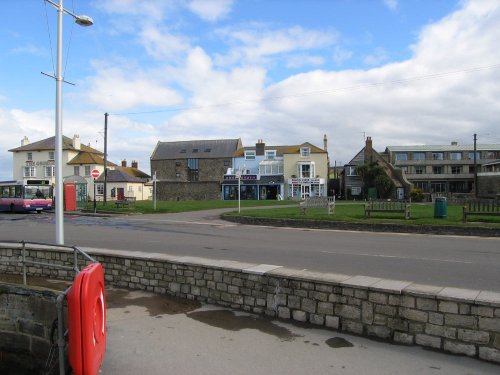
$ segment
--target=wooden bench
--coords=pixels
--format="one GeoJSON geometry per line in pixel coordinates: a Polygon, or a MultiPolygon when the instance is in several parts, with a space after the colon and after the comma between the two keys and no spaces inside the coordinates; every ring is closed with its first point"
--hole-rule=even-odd
{"type": "Polygon", "coordinates": [[[468,216],[500,216],[500,201],[489,200],[473,199],[475,200],[470,200],[464,203],[463,210],[463,222],[466,223],[468,216]]]}
{"type": "Polygon", "coordinates": [[[308,197],[303,201],[298,204],[302,214],[305,214],[306,209],[311,208],[326,208],[330,216],[331,213],[335,214],[335,197],[327,197],[322,196],[318,197],[308,197]]]}
{"type": "Polygon", "coordinates": [[[404,213],[405,219],[408,220],[411,218],[411,200],[398,200],[394,201],[388,200],[371,200],[366,202],[364,206],[365,218],[370,217],[370,213],[374,212],[395,213],[404,213]]]}
{"type": "Polygon", "coordinates": [[[123,197],[125,198],[116,201],[115,204],[116,208],[124,208],[135,207],[136,197],[123,197]]]}

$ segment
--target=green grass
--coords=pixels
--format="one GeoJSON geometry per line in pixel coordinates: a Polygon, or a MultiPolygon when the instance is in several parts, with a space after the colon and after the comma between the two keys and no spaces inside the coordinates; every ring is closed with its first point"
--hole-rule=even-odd
{"type": "MultiPolygon", "coordinates": [[[[105,206],[102,201],[96,203],[97,212],[137,213],[172,213],[193,211],[213,209],[224,208],[232,208],[236,210],[238,209],[238,201],[206,200],[208,201],[158,201],[157,204],[156,210],[153,209],[153,201],[138,201],[135,203],[135,207],[123,208],[116,208],[114,201],[109,201],[105,206]]],[[[290,201],[267,201],[241,200],[241,208],[251,207],[283,205],[298,204],[290,201]]],[[[85,208],[86,211],[93,211],[94,209],[93,202],[88,202],[85,208]]]]}
{"type": "MultiPolygon", "coordinates": [[[[341,202],[337,202],[335,212],[336,213],[329,216],[325,209],[307,209],[306,214],[303,216],[298,208],[287,208],[265,209],[254,210],[248,209],[241,212],[242,216],[269,218],[309,219],[320,220],[343,221],[355,222],[374,223],[389,222],[394,223],[424,225],[465,225],[474,226],[479,222],[484,226],[491,226],[500,228],[500,217],[474,216],[469,217],[467,225],[462,223],[462,206],[454,205],[447,205],[447,218],[434,218],[434,208],[433,204],[412,204],[411,211],[411,220],[404,220],[404,213],[371,213],[371,217],[367,219],[364,218],[364,210],[363,203],[341,202]]],[[[227,215],[238,215],[238,213],[231,212],[227,215]]]]}

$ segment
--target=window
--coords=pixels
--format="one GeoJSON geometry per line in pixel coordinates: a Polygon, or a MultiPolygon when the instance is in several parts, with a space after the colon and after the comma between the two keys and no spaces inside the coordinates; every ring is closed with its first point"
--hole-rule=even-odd
{"type": "Polygon", "coordinates": [[[85,177],[90,177],[91,175],[91,166],[85,166],[85,177]]]}
{"type": "Polygon", "coordinates": [[[396,153],[395,156],[396,157],[396,161],[403,161],[408,160],[408,155],[405,153],[396,153]]]}
{"type": "Polygon", "coordinates": [[[314,173],[314,170],[312,165],[310,164],[300,164],[299,167],[299,177],[302,178],[309,178],[313,177],[314,173]]]}
{"type": "Polygon", "coordinates": [[[224,166],[226,166],[226,167],[230,165],[230,161],[226,160],[224,160],[224,166]]]}
{"type": "Polygon", "coordinates": [[[441,166],[433,166],[433,174],[442,174],[443,172],[443,167],[441,166]]]}
{"type": "Polygon", "coordinates": [[[417,152],[413,153],[413,160],[425,160],[425,153],[423,152],[417,152]]]}
{"type": "Polygon", "coordinates": [[[460,152],[451,152],[450,155],[450,159],[453,160],[461,160],[462,158],[462,153],[460,152]]]}
{"type": "Polygon", "coordinates": [[[424,174],[424,167],[420,166],[416,166],[415,169],[415,174],[422,175],[420,174],[424,174]]]}
{"type": "Polygon", "coordinates": [[[203,151],[206,152],[211,152],[211,148],[207,148],[203,151]]]}
{"type": "Polygon", "coordinates": [[[48,160],[55,160],[54,153],[54,151],[49,151],[49,156],[48,160]]]}
{"type": "MultiPolygon", "coordinates": [[[[469,152],[468,155],[469,160],[474,160],[474,152],[469,152]]],[[[480,158],[480,152],[476,152],[476,160],[479,160],[480,158]]]]}
{"type": "Polygon", "coordinates": [[[128,191],[129,193],[133,193],[134,191],[134,189],[132,185],[128,186],[128,191]]]}
{"type": "Polygon", "coordinates": [[[245,151],[245,160],[255,160],[256,154],[256,152],[252,150],[247,150],[249,151],[245,151]]]}
{"type": "Polygon", "coordinates": [[[180,178],[181,174],[178,172],[176,172],[176,178],[180,178]]]}
{"type": "Polygon", "coordinates": [[[193,170],[198,170],[199,164],[199,159],[188,159],[188,169],[193,170]]]}
{"type": "Polygon", "coordinates": [[[186,149],[182,149],[181,148],[180,153],[186,153],[187,152],[186,149]]]}
{"type": "Polygon", "coordinates": [[[435,160],[444,160],[444,156],[443,152],[434,152],[436,153],[432,153],[432,159],[435,160]]]}
{"type": "Polygon", "coordinates": [[[360,195],[361,193],[361,187],[351,187],[351,195],[360,195]]]}
{"type": "Polygon", "coordinates": [[[451,173],[454,174],[461,174],[463,169],[462,166],[452,166],[451,169],[451,173]]]}
{"type": "Polygon", "coordinates": [[[358,176],[357,171],[355,166],[347,166],[346,170],[347,172],[347,176],[358,176]]]}
{"type": "Polygon", "coordinates": [[[36,177],[36,171],[35,167],[31,166],[28,166],[23,168],[23,177],[36,177]]]}
{"type": "Polygon", "coordinates": [[[80,174],[80,167],[78,166],[74,166],[74,172],[73,174],[77,176],[81,175],[80,174]]]}
{"type": "Polygon", "coordinates": [[[304,157],[308,157],[310,154],[310,148],[308,147],[301,147],[301,156],[304,157]]]}
{"type": "Polygon", "coordinates": [[[33,156],[32,152],[28,152],[27,155],[27,159],[28,161],[32,161],[33,160],[33,156]]]}
{"type": "Polygon", "coordinates": [[[424,192],[429,192],[429,186],[428,182],[424,181],[415,181],[414,184],[415,188],[421,189],[424,192]]]}
{"type": "MultiPolygon", "coordinates": [[[[99,195],[103,195],[104,193],[104,184],[96,184],[96,194],[99,195]]],[[[115,191],[114,187],[111,191],[112,198],[115,191]]]]}
{"type": "Polygon", "coordinates": [[[47,166],[43,169],[45,169],[45,177],[54,177],[55,175],[55,167],[53,166],[47,166]]]}
{"type": "Polygon", "coordinates": [[[408,166],[400,166],[400,168],[406,175],[408,172],[408,166]]]}
{"type": "Polygon", "coordinates": [[[176,161],[178,162],[175,162],[175,166],[177,167],[181,166],[181,162],[180,161],[176,161]]]}
{"type": "Polygon", "coordinates": [[[271,159],[269,160],[275,159],[276,155],[276,151],[274,150],[268,150],[270,151],[265,151],[265,158],[267,159],[271,159]]]}
{"type": "Polygon", "coordinates": [[[197,153],[198,151],[198,149],[196,148],[192,150],[192,153],[197,153]]]}

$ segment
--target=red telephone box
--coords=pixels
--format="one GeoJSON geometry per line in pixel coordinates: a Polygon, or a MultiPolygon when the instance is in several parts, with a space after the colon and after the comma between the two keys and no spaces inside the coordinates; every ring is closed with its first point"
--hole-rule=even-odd
{"type": "Polygon", "coordinates": [[[103,269],[100,263],[91,263],[77,275],[68,295],[68,324],[69,346],[69,363],[75,375],[97,375],[103,361],[106,348],[106,309],[104,285],[104,274],[103,269]]]}
{"type": "Polygon", "coordinates": [[[67,211],[76,211],[77,207],[76,200],[76,187],[75,183],[69,182],[68,182],[64,184],[64,209],[67,211]]]}

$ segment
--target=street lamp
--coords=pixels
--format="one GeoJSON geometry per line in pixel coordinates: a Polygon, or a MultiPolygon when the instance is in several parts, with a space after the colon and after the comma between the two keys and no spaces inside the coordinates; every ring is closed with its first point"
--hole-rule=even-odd
{"type": "Polygon", "coordinates": [[[62,156],[63,150],[62,127],[62,84],[63,80],[62,73],[62,27],[63,13],[68,14],[74,18],[76,23],[81,26],[90,26],[94,23],[90,17],[82,15],[78,16],[63,8],[63,1],[60,0],[56,3],[50,0],[44,0],[56,8],[58,12],[57,43],[57,56],[55,80],[56,80],[56,100],[55,133],[55,179],[56,183],[55,190],[56,197],[55,202],[56,241],[57,244],[64,245],[64,220],[63,185],[62,156]]]}

